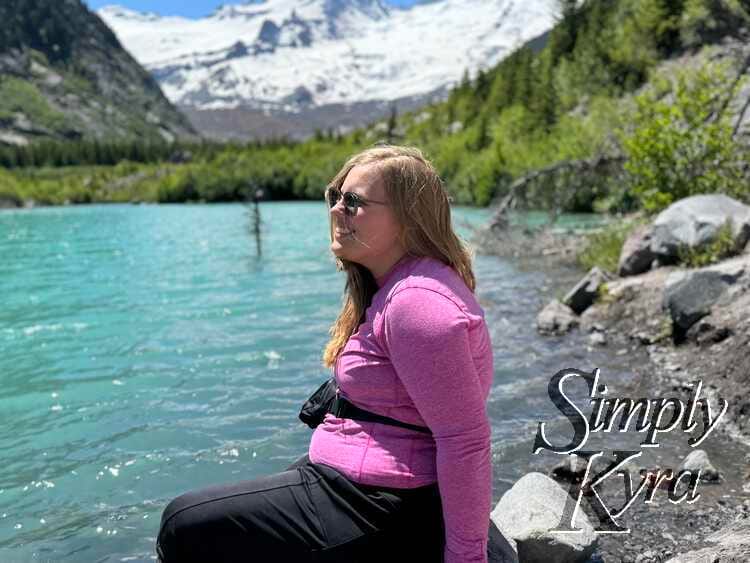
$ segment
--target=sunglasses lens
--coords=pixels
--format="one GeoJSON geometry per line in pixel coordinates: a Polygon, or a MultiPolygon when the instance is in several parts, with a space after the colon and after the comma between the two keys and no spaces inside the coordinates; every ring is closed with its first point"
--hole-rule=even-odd
{"type": "Polygon", "coordinates": [[[332,208],[343,198],[344,206],[346,212],[352,215],[356,214],[357,210],[362,204],[358,197],[353,192],[347,192],[343,194],[338,190],[334,188],[331,188],[326,191],[326,197],[329,207],[332,208]]]}
{"type": "Polygon", "coordinates": [[[355,214],[359,206],[359,202],[357,197],[351,192],[348,192],[343,195],[344,201],[344,205],[348,212],[355,214]]]}
{"type": "Polygon", "coordinates": [[[335,189],[328,189],[326,193],[327,201],[331,208],[335,206],[339,200],[341,196],[340,192],[335,189]]]}

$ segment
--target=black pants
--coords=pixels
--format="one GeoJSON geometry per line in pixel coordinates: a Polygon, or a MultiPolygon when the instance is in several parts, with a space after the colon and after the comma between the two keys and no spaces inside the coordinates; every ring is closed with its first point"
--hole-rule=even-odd
{"type": "MultiPolygon", "coordinates": [[[[332,467],[311,462],[306,455],[283,472],[252,480],[212,487],[185,494],[173,500],[164,511],[157,540],[157,552],[164,563],[211,562],[303,563],[308,562],[368,563],[380,562],[395,563],[442,563],[444,547],[444,526],[438,484],[411,489],[374,487],[352,482],[332,467]]],[[[512,550],[490,522],[490,561],[512,561],[512,550]]]]}

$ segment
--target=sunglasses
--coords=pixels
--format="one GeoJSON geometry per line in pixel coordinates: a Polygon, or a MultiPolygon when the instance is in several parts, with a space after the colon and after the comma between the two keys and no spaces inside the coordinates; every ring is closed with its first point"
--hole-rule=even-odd
{"type": "Polygon", "coordinates": [[[326,193],[326,200],[330,208],[333,208],[343,198],[344,209],[347,214],[351,215],[355,215],[359,207],[364,207],[371,203],[376,204],[387,205],[387,203],[373,200],[365,199],[353,192],[347,192],[343,193],[336,188],[327,188],[326,193]]]}

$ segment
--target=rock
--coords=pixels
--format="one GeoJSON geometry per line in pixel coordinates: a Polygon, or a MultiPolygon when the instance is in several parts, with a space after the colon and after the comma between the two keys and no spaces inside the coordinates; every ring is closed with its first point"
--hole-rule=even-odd
{"type": "Polygon", "coordinates": [[[684,272],[673,272],[667,280],[664,290],[662,307],[668,311],[673,321],[673,332],[675,341],[679,342],[683,340],[688,329],[700,319],[710,314],[712,307],[731,284],[735,283],[737,278],[732,275],[709,269],[703,269],[684,272]]]}
{"type": "Polygon", "coordinates": [[[708,482],[717,482],[721,480],[721,476],[715,467],[711,463],[705,450],[695,450],[688,455],[677,469],[677,473],[685,469],[695,471],[700,469],[700,480],[708,482]]]}
{"type": "Polygon", "coordinates": [[[543,334],[563,334],[567,332],[572,328],[578,326],[579,321],[571,309],[557,300],[553,300],[537,315],[537,330],[543,334]]]}
{"type": "Polygon", "coordinates": [[[743,562],[750,561],[750,519],[745,518],[736,520],[709,536],[706,540],[716,545],[688,553],[678,555],[668,560],[668,563],[682,563],[725,562],[743,562]]]}
{"type": "Polygon", "coordinates": [[[601,346],[607,346],[607,339],[605,335],[601,332],[592,332],[589,336],[589,341],[592,345],[601,346]]]}
{"type": "Polygon", "coordinates": [[[576,314],[580,314],[587,309],[590,305],[594,303],[598,295],[599,287],[608,280],[608,276],[598,267],[593,267],[586,275],[564,298],[563,303],[571,308],[576,314]]]}
{"type": "Polygon", "coordinates": [[[650,562],[657,559],[658,555],[655,551],[649,550],[638,555],[635,560],[635,563],[643,563],[650,562]]]}
{"type": "Polygon", "coordinates": [[[733,334],[732,329],[726,326],[716,326],[711,322],[704,318],[697,322],[687,331],[686,336],[687,340],[694,342],[699,345],[709,345],[721,342],[733,334]]]}
{"type": "Polygon", "coordinates": [[[656,257],[654,253],[651,249],[651,226],[643,225],[636,228],[628,237],[623,245],[618,264],[618,275],[623,277],[635,275],[648,271],[652,263],[656,257]]]}
{"type": "Polygon", "coordinates": [[[281,99],[282,103],[287,104],[295,104],[308,106],[312,104],[314,100],[313,94],[304,86],[300,85],[290,94],[281,99]]]}
{"type": "Polygon", "coordinates": [[[658,215],[652,226],[650,249],[661,264],[677,263],[680,247],[697,248],[714,240],[719,230],[727,221],[731,221],[735,245],[740,250],[750,239],[750,207],[721,193],[713,195],[698,195],[685,198],[671,205],[658,215]]]}
{"type": "Polygon", "coordinates": [[[649,345],[653,344],[656,340],[653,336],[648,333],[644,331],[634,331],[629,335],[631,339],[635,340],[643,345],[649,345]]]}
{"type": "Polygon", "coordinates": [[[592,555],[598,544],[598,538],[586,514],[581,510],[577,511],[574,525],[582,531],[575,533],[550,532],[560,525],[568,493],[550,478],[540,473],[528,473],[516,482],[511,489],[504,494],[491,514],[491,519],[506,538],[514,541],[520,561],[531,563],[568,563],[585,561],[592,555]]]}
{"type": "Polygon", "coordinates": [[[17,208],[22,206],[22,202],[14,196],[10,196],[0,195],[0,209],[8,209],[17,208]]]}
{"type": "Polygon", "coordinates": [[[27,146],[29,143],[29,139],[26,137],[15,132],[9,131],[2,131],[0,134],[0,143],[5,144],[17,146],[27,146]]]}
{"type": "Polygon", "coordinates": [[[262,44],[262,47],[273,52],[278,43],[281,30],[272,20],[264,20],[257,38],[257,41],[262,44]]]}
{"type": "Polygon", "coordinates": [[[561,461],[551,469],[550,474],[557,479],[563,479],[569,481],[580,480],[583,478],[587,465],[587,461],[579,456],[574,454],[570,454],[563,457],[561,461]]]}
{"type": "Polygon", "coordinates": [[[491,519],[488,528],[488,540],[487,551],[488,561],[492,563],[520,563],[516,552],[514,542],[511,544],[512,540],[506,539],[491,519]]]}

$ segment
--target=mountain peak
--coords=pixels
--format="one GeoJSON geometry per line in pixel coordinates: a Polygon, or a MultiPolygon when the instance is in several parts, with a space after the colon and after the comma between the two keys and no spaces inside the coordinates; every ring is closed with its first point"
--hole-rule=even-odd
{"type": "Polygon", "coordinates": [[[365,102],[381,102],[424,95],[458,82],[464,72],[492,66],[524,42],[548,30],[554,22],[556,0],[423,0],[407,10],[392,8],[382,0],[257,0],[240,4],[225,4],[212,16],[197,20],[171,19],[166,23],[125,21],[102,14],[128,49],[156,76],[167,96],[176,103],[200,109],[248,107],[264,110],[365,102]]]}
{"type": "Polygon", "coordinates": [[[117,18],[137,22],[152,22],[160,19],[161,16],[153,12],[141,12],[127,8],[121,5],[114,4],[102,7],[98,12],[99,15],[104,18],[117,18]]]}
{"type": "Polygon", "coordinates": [[[386,17],[389,13],[388,9],[381,0],[320,0],[323,4],[325,13],[331,17],[335,17],[341,13],[351,9],[361,12],[375,19],[386,17]]]}

